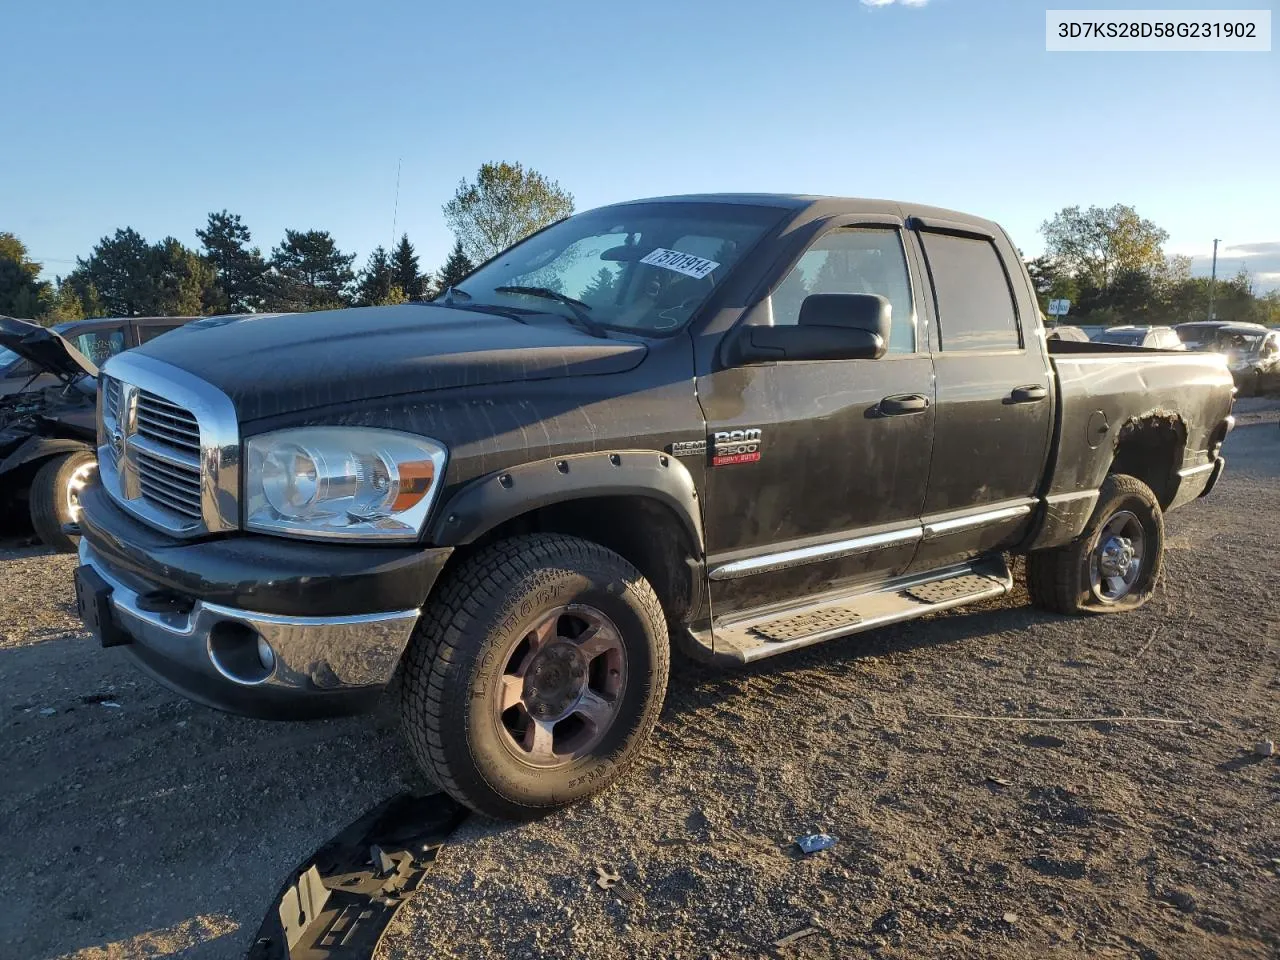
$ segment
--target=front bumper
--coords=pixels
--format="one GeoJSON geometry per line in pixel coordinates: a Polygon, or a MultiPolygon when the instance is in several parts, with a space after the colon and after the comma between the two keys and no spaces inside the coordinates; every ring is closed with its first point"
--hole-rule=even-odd
{"type": "Polygon", "coordinates": [[[226,711],[270,719],[301,719],[357,712],[370,708],[392,677],[417,622],[420,609],[451,552],[447,549],[411,547],[386,549],[309,543],[264,537],[239,537],[191,543],[160,535],[117,509],[97,485],[84,496],[80,559],[108,584],[111,622],[130,638],[123,648],[149,675],[192,700],[226,711]],[[251,605],[233,602],[241,597],[256,601],[251,605]]]}

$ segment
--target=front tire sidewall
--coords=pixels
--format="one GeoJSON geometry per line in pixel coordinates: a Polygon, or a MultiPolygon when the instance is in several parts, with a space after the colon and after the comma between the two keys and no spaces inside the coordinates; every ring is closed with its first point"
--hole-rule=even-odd
{"type": "Polygon", "coordinates": [[[1136,609],[1146,603],[1154,593],[1162,570],[1164,549],[1164,528],[1161,508],[1149,488],[1126,476],[1123,485],[1108,479],[1083,543],[1078,566],[1078,587],[1081,611],[1086,612],[1109,613],[1136,609]],[[1145,540],[1141,574],[1125,597],[1113,601],[1103,601],[1092,592],[1091,563],[1103,531],[1112,518],[1121,511],[1130,511],[1139,519],[1145,540]]]}
{"type": "Polygon", "coordinates": [[[596,544],[566,536],[537,534],[494,543],[462,563],[439,585],[406,655],[401,714],[406,740],[416,759],[453,797],[482,813],[503,819],[529,819],[598,791],[614,780],[637,755],[656,722],[665,693],[669,664],[668,631],[660,602],[647,581],[622,557],[596,544]],[[523,762],[503,740],[493,698],[498,695],[499,681],[516,643],[550,610],[575,604],[590,605],[612,621],[621,638],[627,669],[620,703],[609,728],[588,754],[562,766],[542,769],[523,762]]]}
{"type": "Polygon", "coordinates": [[[542,807],[576,800],[591,793],[613,779],[637,737],[651,696],[657,648],[667,638],[657,636],[625,580],[558,571],[515,585],[501,618],[494,622],[476,658],[466,706],[467,741],[478,774],[495,792],[521,805],[542,807]],[[507,654],[545,612],[557,606],[577,603],[592,606],[611,619],[622,637],[627,661],[627,678],[616,717],[591,754],[564,766],[550,769],[532,767],[514,758],[503,741],[492,700],[506,665],[507,654]]]}

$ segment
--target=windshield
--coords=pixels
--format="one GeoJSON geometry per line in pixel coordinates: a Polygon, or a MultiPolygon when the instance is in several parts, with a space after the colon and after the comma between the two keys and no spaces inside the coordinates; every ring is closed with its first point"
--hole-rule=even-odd
{"type": "Polygon", "coordinates": [[[507,250],[459,283],[461,305],[483,304],[532,313],[554,313],[577,321],[588,319],[593,326],[659,336],[682,328],[742,257],[785,212],[775,207],[720,204],[676,203],[638,203],[592,211],[569,218],[507,250]]]}
{"type": "Polygon", "coordinates": [[[13,365],[21,359],[18,354],[6,348],[0,347],[0,373],[6,373],[9,367],[13,365]]]}

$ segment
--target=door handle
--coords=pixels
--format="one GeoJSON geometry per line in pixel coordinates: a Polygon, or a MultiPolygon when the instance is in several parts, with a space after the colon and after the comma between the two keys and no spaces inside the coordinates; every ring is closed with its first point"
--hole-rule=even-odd
{"type": "Polygon", "coordinates": [[[1014,388],[1007,401],[1014,404],[1038,402],[1048,397],[1048,389],[1041,385],[1027,385],[1014,388]]]}
{"type": "Polygon", "coordinates": [[[884,416],[893,416],[917,414],[926,411],[929,406],[929,399],[922,395],[897,395],[883,398],[879,403],[879,413],[884,416]]]}

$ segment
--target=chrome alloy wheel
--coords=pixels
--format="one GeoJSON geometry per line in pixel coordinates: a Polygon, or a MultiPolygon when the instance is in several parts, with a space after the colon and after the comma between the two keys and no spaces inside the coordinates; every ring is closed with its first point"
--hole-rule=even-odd
{"type": "Polygon", "coordinates": [[[564,765],[594,750],[616,719],[627,679],[627,658],[619,630],[603,612],[586,604],[574,604],[550,610],[516,640],[507,653],[502,673],[498,676],[492,702],[500,740],[517,759],[532,766],[546,768],[564,765]]]}
{"type": "Polygon", "coordinates": [[[78,467],[71,473],[64,491],[66,514],[72,522],[78,522],[81,518],[81,510],[80,497],[83,490],[89,483],[97,469],[97,462],[91,461],[78,467]]]}
{"type": "Polygon", "coordinates": [[[1104,526],[1098,536],[1097,543],[1089,559],[1091,590],[1097,599],[1106,603],[1115,603],[1130,593],[1143,570],[1145,535],[1141,522],[1135,514],[1129,511],[1118,511],[1104,526]]]}

